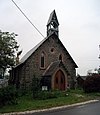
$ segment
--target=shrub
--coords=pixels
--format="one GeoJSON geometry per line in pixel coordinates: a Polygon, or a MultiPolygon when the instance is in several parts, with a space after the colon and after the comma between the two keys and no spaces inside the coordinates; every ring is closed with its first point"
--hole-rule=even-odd
{"type": "Polygon", "coordinates": [[[48,99],[57,98],[57,96],[54,92],[48,91],[40,91],[38,92],[37,93],[35,99],[44,100],[48,99]]]}
{"type": "Polygon", "coordinates": [[[41,89],[40,79],[34,76],[32,82],[32,86],[33,98],[37,98],[38,94],[41,89]]]}
{"type": "Polygon", "coordinates": [[[56,91],[38,91],[35,95],[34,99],[36,99],[43,100],[56,98],[61,97],[65,97],[66,96],[66,92],[63,92],[58,90],[56,91]]]}
{"type": "Polygon", "coordinates": [[[92,76],[88,76],[84,83],[84,91],[88,93],[91,92],[100,92],[100,75],[98,74],[92,74],[92,76]]]}
{"type": "Polygon", "coordinates": [[[0,91],[0,106],[2,106],[8,104],[16,104],[17,102],[17,92],[15,88],[14,89],[14,85],[13,87],[11,86],[6,86],[8,87],[1,88],[0,91]]]}

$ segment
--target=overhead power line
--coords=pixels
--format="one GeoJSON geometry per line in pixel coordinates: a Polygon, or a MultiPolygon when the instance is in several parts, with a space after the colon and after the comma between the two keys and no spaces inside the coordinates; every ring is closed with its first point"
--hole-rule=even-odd
{"type": "Polygon", "coordinates": [[[29,22],[38,32],[44,39],[44,37],[43,35],[39,30],[31,21],[25,14],[21,9],[15,2],[14,0],[11,1],[14,3],[14,4],[19,10],[23,15],[29,22]]]}

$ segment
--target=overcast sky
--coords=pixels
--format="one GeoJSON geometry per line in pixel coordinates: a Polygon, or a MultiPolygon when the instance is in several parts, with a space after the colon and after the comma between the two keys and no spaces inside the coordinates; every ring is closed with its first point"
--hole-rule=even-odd
{"type": "MultiPolygon", "coordinates": [[[[60,24],[59,27],[59,37],[62,42],[74,60],[78,66],[77,72],[81,75],[86,75],[88,70],[94,69],[99,67],[100,63],[100,61],[98,57],[100,53],[99,47],[100,41],[100,0],[14,0],[16,3],[22,10],[33,23],[41,32],[46,38],[46,25],[49,18],[50,13],[55,9],[60,24]]],[[[19,35],[15,38],[20,45],[20,49],[24,49],[21,57],[43,39],[43,38],[34,28],[27,20],[17,8],[13,3],[12,0],[0,0],[0,30],[5,31],[7,31],[11,33],[13,32],[19,35]]]]}

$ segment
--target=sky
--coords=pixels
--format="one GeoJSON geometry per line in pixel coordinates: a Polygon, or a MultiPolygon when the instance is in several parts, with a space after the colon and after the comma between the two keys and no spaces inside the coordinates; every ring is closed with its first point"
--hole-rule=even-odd
{"type": "MultiPolygon", "coordinates": [[[[59,23],[59,39],[61,40],[65,47],[67,49],[71,56],[78,66],[77,73],[81,75],[87,75],[87,72],[99,67],[100,65],[100,59],[98,59],[100,52],[99,46],[100,44],[100,0],[14,0],[16,3],[30,20],[39,30],[46,38],[46,26],[51,12],[55,9],[59,23]]],[[[24,56],[27,52],[28,51],[40,42],[43,38],[21,13],[11,0],[0,0],[0,30],[12,33],[13,32],[19,35],[15,38],[23,51],[20,57],[20,58],[24,56]]]]}

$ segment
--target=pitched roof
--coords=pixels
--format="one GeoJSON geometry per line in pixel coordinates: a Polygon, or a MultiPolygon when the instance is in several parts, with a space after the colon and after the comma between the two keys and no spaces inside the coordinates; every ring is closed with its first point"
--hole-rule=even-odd
{"type": "Polygon", "coordinates": [[[47,25],[49,25],[53,19],[54,16],[56,20],[58,25],[59,25],[59,24],[56,14],[55,9],[50,15],[47,25]]]}
{"type": "Polygon", "coordinates": [[[25,62],[31,55],[31,54],[35,52],[37,48],[39,48],[47,38],[48,37],[45,38],[39,43],[29,51],[26,53],[20,61],[20,64],[25,62]]]}
{"type": "Polygon", "coordinates": [[[62,66],[65,70],[67,72],[68,72],[65,67],[63,63],[61,63],[63,62],[59,60],[59,61],[52,62],[48,67],[43,74],[43,76],[49,76],[53,74],[57,68],[62,66]]]}
{"type": "Polygon", "coordinates": [[[34,47],[25,54],[20,61],[19,64],[12,68],[15,68],[24,63],[32,54],[33,53],[40,47],[43,43],[44,42],[46,41],[47,37],[45,38],[34,47]]]}
{"type": "MultiPolygon", "coordinates": [[[[20,63],[13,68],[15,68],[22,64],[35,52],[45,41],[49,39],[50,36],[55,35],[56,36],[55,32],[54,34],[53,32],[51,35],[45,38],[33,48],[24,55],[20,61],[20,63]]],[[[69,56],[74,64],[76,68],[78,67],[74,61],[71,56],[66,49],[62,43],[58,37],[58,39],[59,41],[61,45],[62,45],[69,56]]]]}
{"type": "Polygon", "coordinates": [[[84,80],[86,80],[87,76],[77,76],[76,80],[77,79],[79,78],[79,77],[84,80]]]}

